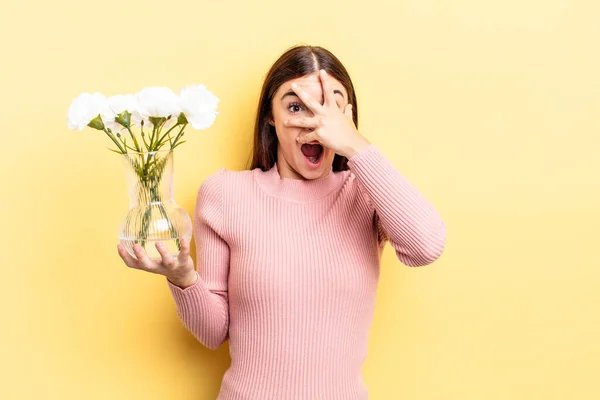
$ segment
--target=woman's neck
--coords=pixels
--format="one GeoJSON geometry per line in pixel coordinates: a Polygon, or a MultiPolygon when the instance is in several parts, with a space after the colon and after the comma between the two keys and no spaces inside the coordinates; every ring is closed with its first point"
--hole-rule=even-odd
{"type": "Polygon", "coordinates": [[[313,202],[321,199],[336,191],[342,186],[349,174],[349,171],[334,172],[330,169],[326,175],[315,179],[293,178],[287,178],[281,175],[279,171],[285,171],[285,167],[281,169],[277,162],[269,171],[262,171],[257,167],[253,172],[259,185],[264,191],[272,196],[297,202],[313,202]]]}
{"type": "Polygon", "coordinates": [[[306,178],[299,173],[288,164],[287,162],[278,160],[276,164],[277,170],[280,177],[285,179],[289,179],[306,180],[306,178]]]}

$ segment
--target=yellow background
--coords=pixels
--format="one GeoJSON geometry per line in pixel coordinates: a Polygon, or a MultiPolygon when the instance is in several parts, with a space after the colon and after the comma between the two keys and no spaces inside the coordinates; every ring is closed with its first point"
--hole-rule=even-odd
{"type": "Polygon", "coordinates": [[[436,264],[415,270],[401,265],[387,246],[364,374],[372,399],[597,399],[600,350],[600,260],[599,251],[600,201],[600,3],[590,0],[460,0],[280,1],[69,1],[7,1],[0,6],[2,151],[1,258],[0,399],[214,399],[229,361],[227,344],[214,353],[195,341],[179,321],[164,278],[125,268],[116,251],[116,224],[128,208],[124,170],[106,134],[88,128],[81,132],[67,131],[66,116],[71,100],[82,92],[134,93],[146,86],[165,85],[177,90],[188,83],[205,83],[221,100],[217,121],[209,131],[187,130],[187,141],[175,154],[175,193],[177,201],[191,214],[200,182],[222,166],[236,170],[246,166],[258,93],[266,70],[287,47],[299,43],[319,44],[333,51],[347,67],[355,83],[359,101],[360,129],[436,206],[448,225],[447,250],[436,264]]]}

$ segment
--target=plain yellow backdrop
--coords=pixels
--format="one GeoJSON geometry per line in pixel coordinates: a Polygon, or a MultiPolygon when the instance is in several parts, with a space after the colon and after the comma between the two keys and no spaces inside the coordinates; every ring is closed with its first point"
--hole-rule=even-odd
{"type": "Polygon", "coordinates": [[[347,67],[356,85],[360,116],[359,128],[435,205],[449,226],[446,252],[434,265],[413,269],[403,266],[386,247],[364,375],[373,400],[418,399],[599,399],[600,319],[600,210],[600,3],[590,0],[502,0],[240,1],[30,1],[4,0],[0,6],[2,155],[1,254],[0,399],[214,399],[229,361],[227,345],[214,352],[196,342],[179,321],[164,278],[125,268],[116,251],[116,225],[128,208],[124,169],[105,134],[91,129],[75,132],[66,129],[67,108],[80,92],[134,93],[147,86],[162,85],[177,89],[188,84],[203,83],[221,99],[216,124],[208,131],[187,130],[187,142],[175,151],[175,197],[190,214],[200,182],[220,168],[243,169],[248,158],[256,103],[263,76],[278,56],[291,45],[305,43],[324,46],[334,52],[347,67]]]}

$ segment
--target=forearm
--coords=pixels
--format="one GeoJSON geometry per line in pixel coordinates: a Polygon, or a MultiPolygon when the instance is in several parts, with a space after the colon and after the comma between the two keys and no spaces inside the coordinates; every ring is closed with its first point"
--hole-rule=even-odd
{"type": "Polygon", "coordinates": [[[209,348],[215,350],[221,346],[227,339],[229,320],[227,292],[211,291],[196,272],[196,279],[195,283],[184,289],[167,280],[171,292],[175,301],[178,315],[187,329],[203,344],[209,348]]]}
{"type": "Polygon", "coordinates": [[[429,264],[437,259],[442,253],[445,245],[446,233],[446,227],[440,215],[418,190],[404,177],[397,170],[381,152],[374,145],[370,145],[358,152],[349,160],[349,166],[378,216],[381,225],[388,237],[391,245],[395,248],[399,259],[406,264],[413,266],[429,264]]]}

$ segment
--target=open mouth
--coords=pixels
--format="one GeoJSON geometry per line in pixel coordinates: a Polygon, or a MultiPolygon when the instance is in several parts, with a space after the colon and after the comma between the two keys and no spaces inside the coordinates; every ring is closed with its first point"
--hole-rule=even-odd
{"type": "Polygon", "coordinates": [[[317,143],[309,143],[301,145],[301,150],[303,154],[309,163],[313,165],[318,165],[322,157],[323,151],[324,150],[322,145],[317,143]]]}

